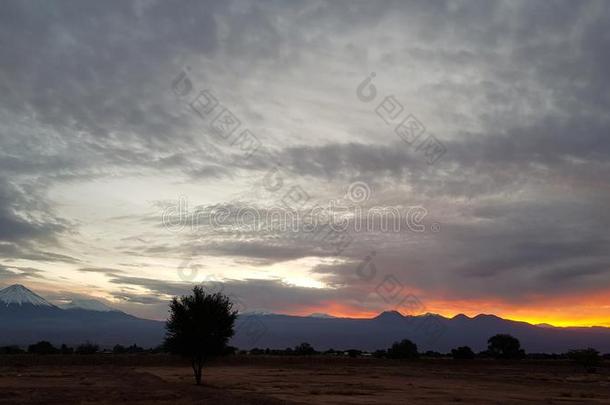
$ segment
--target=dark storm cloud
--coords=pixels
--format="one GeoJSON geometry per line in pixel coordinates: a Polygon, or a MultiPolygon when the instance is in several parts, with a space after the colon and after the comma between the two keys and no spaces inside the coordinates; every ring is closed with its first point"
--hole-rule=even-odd
{"type": "MultiPolygon", "coordinates": [[[[222,2],[192,2],[173,5],[162,2],[137,3],[112,2],[108,3],[54,2],[41,6],[31,2],[10,1],[4,4],[0,27],[0,36],[10,38],[0,52],[0,57],[6,62],[0,70],[0,85],[4,95],[0,108],[6,116],[34,118],[39,127],[35,132],[16,119],[0,131],[0,139],[3,145],[0,162],[0,167],[19,175],[44,173],[49,180],[106,176],[120,167],[124,173],[137,173],[144,169],[186,169],[198,178],[223,175],[223,168],[201,162],[207,154],[194,146],[187,132],[187,122],[168,110],[167,99],[171,99],[169,84],[174,75],[182,69],[185,55],[214,53],[217,42],[214,13],[224,8],[222,2]]],[[[218,164],[210,153],[206,161],[218,164]]]]}
{"type": "Polygon", "coordinates": [[[49,212],[49,207],[39,200],[40,194],[36,192],[35,188],[24,186],[19,187],[1,178],[0,179],[0,242],[15,242],[33,239],[34,240],[48,240],[53,239],[59,233],[65,230],[66,223],[52,216],[49,212]],[[37,216],[43,216],[42,220],[38,219],[37,216]]]}
{"type": "MultiPolygon", "coordinates": [[[[313,251],[312,246],[299,246],[290,241],[283,240],[274,242],[261,240],[249,241],[243,241],[232,239],[228,239],[224,241],[193,243],[178,248],[185,253],[202,254],[216,256],[224,256],[250,259],[251,264],[266,265],[284,261],[292,260],[320,254],[313,251]]],[[[176,251],[176,247],[167,247],[163,249],[153,248],[155,253],[163,252],[176,251]]]]}
{"type": "Polygon", "coordinates": [[[36,261],[75,263],[79,263],[80,259],[67,255],[41,250],[45,248],[37,244],[29,242],[31,243],[19,243],[19,245],[12,243],[0,243],[0,257],[11,259],[22,259],[36,261]]]}
{"type": "Polygon", "coordinates": [[[47,203],[46,191],[50,185],[71,180],[105,176],[121,167],[124,172],[137,172],[143,168],[158,170],[187,168],[197,178],[222,175],[223,169],[198,162],[206,153],[189,151],[184,138],[171,135],[180,129],[183,121],[167,111],[159,94],[168,94],[170,77],[182,67],[180,57],[187,53],[210,53],[216,46],[216,26],[213,17],[214,9],[223,7],[221,3],[193,2],[176,6],[165,3],[111,3],[54,2],[41,5],[30,2],[9,1],[3,4],[0,16],[0,36],[6,40],[0,51],[0,58],[5,62],[0,69],[0,85],[3,95],[0,107],[3,123],[0,134],[0,241],[19,242],[19,248],[4,244],[3,252],[29,260],[52,260],[51,253],[32,253],[31,243],[54,242],[58,235],[74,225],[55,217],[47,203]],[[170,145],[183,145],[182,151],[170,145]],[[175,18],[183,21],[175,26],[175,18]]]}
{"type": "MultiPolygon", "coordinates": [[[[249,279],[241,280],[228,280],[218,281],[205,281],[200,284],[209,292],[222,292],[232,297],[239,310],[243,312],[247,312],[256,309],[272,309],[284,311],[302,311],[303,309],[316,307],[323,303],[341,302],[348,303],[354,307],[366,308],[366,304],[372,304],[381,310],[383,309],[382,301],[379,297],[365,300],[363,297],[370,292],[365,289],[349,288],[341,289],[321,288],[308,288],[291,285],[278,280],[249,279]]],[[[128,292],[122,291],[114,294],[115,298],[135,303],[144,303],[149,304],[166,303],[169,296],[179,296],[189,294],[195,284],[191,283],[174,283],[134,277],[117,277],[110,281],[125,286],[135,286],[144,288],[150,292],[128,292]]]]}
{"type": "MultiPolygon", "coordinates": [[[[443,231],[427,249],[405,247],[402,253],[389,253],[379,259],[392,272],[423,288],[455,291],[459,295],[473,297],[489,294],[517,300],[521,294],[538,292],[561,294],[577,289],[594,290],[608,280],[610,259],[604,249],[609,241],[605,236],[610,219],[605,212],[609,195],[603,181],[610,173],[610,120],[607,113],[608,91],[607,68],[609,57],[609,6],[600,2],[579,3],[553,2],[548,4],[483,2],[465,5],[447,2],[418,2],[410,5],[409,11],[423,41],[409,51],[412,56],[422,56],[434,65],[481,65],[487,80],[469,82],[446,80],[422,88],[431,99],[460,95],[477,103],[477,116],[482,126],[478,131],[465,132],[456,127],[444,140],[449,151],[439,164],[430,168],[398,142],[378,143],[329,142],[323,145],[290,145],[279,151],[279,159],[293,176],[310,176],[332,181],[364,178],[373,183],[407,184],[422,199],[433,204],[440,199],[455,206],[465,214],[461,222],[444,221],[443,231]],[[434,47],[443,38],[464,49],[453,53],[434,47]],[[468,198],[466,206],[452,198],[468,198]],[[518,112],[520,103],[532,111],[518,112]]],[[[272,245],[254,250],[229,240],[219,252],[234,252],[234,247],[245,256],[272,256],[272,245]]],[[[353,282],[353,275],[342,276],[340,265],[333,281],[340,284],[353,282]]],[[[391,248],[394,243],[377,234],[376,245],[391,248]]],[[[326,6],[322,23],[333,19],[332,6],[326,6]]],[[[269,162],[247,162],[253,168],[267,169],[269,162]]],[[[348,20],[354,8],[369,11],[366,6],[356,6],[347,12],[348,20]]]]}
{"type": "MultiPolygon", "coordinates": [[[[421,203],[442,225],[441,233],[403,240],[384,234],[360,235],[353,248],[343,253],[344,263],[315,268],[330,284],[346,290],[296,288],[274,281],[247,280],[227,283],[261,307],[283,307],[287,301],[306,305],[331,298],[353,302],[363,287],[350,268],[372,249],[379,250],[379,266],[420,288],[468,297],[493,295],[515,300],[528,293],[560,294],[576,289],[588,291],[605,286],[610,279],[608,253],[610,149],[610,4],[602,1],[499,2],[482,0],[471,2],[448,1],[314,2],[148,2],[4,1],[0,15],[0,91],[0,256],[13,259],[79,262],[69,255],[51,252],[76,225],[57,216],[46,192],[54,185],[78,180],[127,176],[172,176],[179,181],[260,179],[278,160],[289,177],[317,198],[330,188],[342,191],[353,180],[364,180],[375,188],[374,201],[389,199],[421,203]],[[245,159],[210,142],[205,127],[180,107],[170,88],[171,79],[193,60],[193,80],[213,79],[213,60],[226,72],[221,90],[262,130],[276,128],[281,117],[299,118],[285,105],[299,99],[285,83],[316,79],[332,90],[344,75],[374,69],[397,86],[386,91],[401,94],[429,117],[425,125],[440,136],[449,151],[433,167],[399,140],[381,121],[377,128],[364,127],[356,113],[341,122],[336,137],[311,137],[296,125],[279,138],[268,136],[267,151],[245,159]],[[254,100],[241,100],[246,88],[259,88],[261,104],[274,105],[268,113],[254,100]],[[257,290],[275,298],[266,301],[256,298],[257,290]]],[[[319,247],[287,234],[273,241],[269,234],[217,229],[197,244],[182,235],[170,242],[157,236],[123,238],[120,250],[140,256],[173,257],[202,254],[235,258],[251,264],[274,264],[310,256],[327,257],[319,247]]],[[[147,288],[151,296],[121,290],[115,297],[132,302],[154,304],[191,289],[189,285],[129,276],[119,270],[91,267],[80,270],[108,275],[114,285],[147,288]]],[[[321,113],[339,117],[352,107],[344,100],[334,100],[327,89],[302,96],[321,113]]],[[[258,195],[245,193],[234,205],[248,205],[258,195]]],[[[344,97],[353,97],[356,81],[344,97]]]]}
{"type": "Polygon", "coordinates": [[[211,256],[228,257],[236,259],[243,263],[259,266],[264,266],[309,257],[327,257],[336,255],[331,248],[324,248],[324,244],[307,239],[303,234],[278,233],[274,237],[258,235],[248,237],[249,240],[240,240],[243,234],[238,230],[222,233],[214,232],[216,236],[208,235],[204,238],[197,238],[193,241],[170,245],[154,245],[135,250],[125,249],[124,251],[134,255],[183,258],[181,259],[211,256]]]}
{"type": "Polygon", "coordinates": [[[27,282],[28,279],[46,279],[42,274],[43,272],[38,269],[29,267],[11,266],[0,266],[0,281],[4,284],[20,283],[27,282]]]}
{"type": "Polygon", "coordinates": [[[136,4],[117,1],[103,3],[87,2],[52,2],[41,6],[33,2],[14,1],[3,4],[2,37],[13,39],[3,48],[5,64],[3,86],[11,96],[9,105],[19,111],[30,107],[39,114],[39,120],[55,127],[77,127],[110,142],[111,132],[117,128],[122,132],[142,132],[140,125],[145,125],[146,132],[153,137],[165,137],[170,135],[170,125],[174,120],[153,100],[147,100],[155,86],[150,80],[183,52],[207,53],[214,50],[216,42],[216,29],[212,11],[221,3],[207,2],[192,2],[174,5],[163,2],[136,4]],[[32,56],[45,62],[44,68],[31,63],[32,56]]]}
{"type": "Polygon", "coordinates": [[[5,179],[0,176],[0,257],[15,259],[24,259],[38,261],[61,262],[73,263],[78,260],[66,254],[49,251],[61,247],[61,236],[65,234],[71,226],[70,222],[57,217],[54,212],[53,208],[46,203],[43,195],[38,188],[35,183],[24,183],[17,185],[5,179]]]}
{"type": "Polygon", "coordinates": [[[543,181],[568,177],[573,181],[586,185],[610,174],[610,143],[607,135],[610,131],[610,119],[559,116],[554,120],[550,118],[527,127],[511,127],[504,133],[456,134],[456,138],[446,142],[449,152],[436,167],[429,167],[421,158],[403,144],[393,141],[386,145],[373,144],[333,143],[321,146],[296,146],[287,148],[280,156],[282,163],[294,173],[331,179],[341,178],[345,180],[363,178],[378,181],[388,177],[411,184],[421,191],[430,190],[435,197],[444,194],[474,196],[487,193],[496,193],[506,188],[520,188],[526,179],[543,181]]]}
{"type": "Polygon", "coordinates": [[[190,283],[182,283],[170,282],[163,280],[157,280],[148,278],[119,275],[112,275],[109,281],[115,284],[130,286],[137,286],[145,288],[159,295],[182,295],[186,293],[192,288],[190,283]]]}

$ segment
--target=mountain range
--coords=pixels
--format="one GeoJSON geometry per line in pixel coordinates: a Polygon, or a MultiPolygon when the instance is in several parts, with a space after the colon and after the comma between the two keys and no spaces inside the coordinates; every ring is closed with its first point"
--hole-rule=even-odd
{"type": "MultiPolygon", "coordinates": [[[[296,316],[267,313],[247,313],[239,316],[236,325],[236,333],[230,344],[242,349],[263,348],[285,349],[306,341],[318,350],[337,349],[357,349],[370,351],[389,347],[393,342],[406,338],[415,342],[421,351],[431,350],[447,352],[456,347],[466,345],[477,351],[485,350],[488,338],[498,333],[508,333],[518,338],[527,352],[561,353],[571,349],[592,347],[602,352],[610,352],[610,328],[598,327],[555,327],[548,325],[533,325],[528,323],[503,319],[494,315],[478,315],[472,318],[462,314],[449,318],[434,314],[414,316],[405,316],[395,311],[386,311],[371,319],[331,317],[325,314],[313,314],[309,316],[296,316]]],[[[108,347],[118,344],[136,344],[146,347],[153,347],[161,344],[165,332],[164,322],[139,318],[117,310],[95,300],[75,300],[60,307],[52,304],[22,285],[13,285],[0,291],[0,346],[15,344],[23,346],[42,340],[73,345],[89,341],[108,347]]]]}
{"type": "Polygon", "coordinates": [[[22,285],[13,285],[0,291],[0,324],[2,328],[0,332],[0,345],[26,345],[42,340],[47,340],[56,344],[64,343],[74,345],[88,341],[97,343],[103,346],[111,346],[118,343],[129,344],[135,343],[141,346],[152,347],[160,344],[164,335],[164,322],[142,319],[111,308],[98,301],[92,300],[75,300],[61,307],[52,304],[22,285]]]}

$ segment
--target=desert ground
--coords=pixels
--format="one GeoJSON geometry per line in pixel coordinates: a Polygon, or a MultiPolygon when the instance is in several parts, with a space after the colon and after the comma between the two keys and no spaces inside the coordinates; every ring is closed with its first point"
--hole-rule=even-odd
{"type": "Polygon", "coordinates": [[[0,361],[0,404],[193,404],[395,404],[402,403],[431,405],[448,403],[503,404],[532,403],[560,404],[583,403],[610,403],[610,366],[606,363],[594,373],[587,373],[570,363],[559,361],[521,361],[505,362],[490,360],[458,361],[447,359],[422,359],[415,361],[395,361],[367,358],[347,358],[238,356],[212,362],[204,370],[204,385],[198,387],[193,384],[192,371],[181,360],[160,356],[98,356],[5,356],[0,361]]]}

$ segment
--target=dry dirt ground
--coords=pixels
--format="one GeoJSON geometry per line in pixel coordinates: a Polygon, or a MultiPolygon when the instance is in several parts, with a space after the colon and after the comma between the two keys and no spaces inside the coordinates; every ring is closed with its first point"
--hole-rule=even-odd
{"type": "Polygon", "coordinates": [[[543,403],[549,404],[610,403],[610,370],[607,366],[599,369],[597,373],[588,374],[570,364],[556,361],[538,362],[512,362],[506,363],[482,360],[461,362],[450,360],[423,360],[412,362],[400,362],[371,359],[283,358],[233,358],[213,363],[204,369],[204,387],[193,386],[192,370],[174,362],[128,360],[116,360],[111,356],[96,364],[85,364],[48,360],[33,365],[27,360],[10,364],[0,364],[0,404],[194,404],[422,404],[430,405],[451,403],[488,404],[543,403]]]}

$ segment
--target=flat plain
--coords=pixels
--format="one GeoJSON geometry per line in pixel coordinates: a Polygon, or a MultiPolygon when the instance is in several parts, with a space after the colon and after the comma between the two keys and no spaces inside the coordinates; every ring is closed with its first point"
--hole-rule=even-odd
{"type": "Polygon", "coordinates": [[[573,364],[559,360],[537,361],[528,360],[507,362],[491,360],[457,361],[449,359],[423,359],[415,361],[396,361],[366,358],[236,356],[211,362],[204,370],[204,385],[198,387],[193,384],[192,370],[179,359],[153,355],[116,356],[111,355],[89,356],[4,356],[0,361],[0,404],[279,404],[439,404],[454,403],[499,404],[538,403],[555,404],[610,403],[610,365],[604,364],[594,373],[588,373],[573,364]]]}

